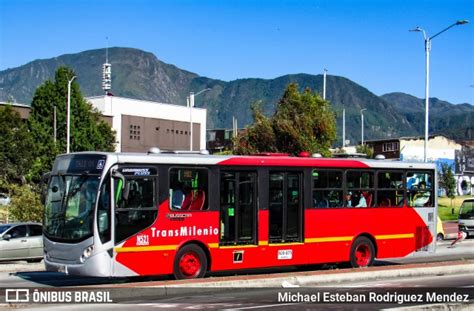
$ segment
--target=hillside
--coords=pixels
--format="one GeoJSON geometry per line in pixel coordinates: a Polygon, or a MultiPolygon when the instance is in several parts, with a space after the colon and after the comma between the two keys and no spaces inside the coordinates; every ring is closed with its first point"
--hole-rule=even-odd
{"type": "MultiPolygon", "coordinates": [[[[474,106],[467,104],[454,105],[448,102],[435,98],[430,98],[429,117],[429,130],[430,134],[442,134],[455,139],[465,139],[472,140],[474,137],[474,106]]],[[[403,93],[391,93],[380,96],[391,104],[395,110],[406,118],[414,126],[417,133],[424,133],[425,119],[425,100],[403,93]]]]}
{"type": "MultiPolygon", "coordinates": [[[[212,88],[196,98],[196,106],[208,108],[208,128],[231,127],[232,116],[237,116],[240,128],[252,122],[250,106],[254,101],[262,101],[265,113],[273,113],[275,105],[288,83],[295,82],[303,89],[308,87],[322,93],[322,75],[294,74],[278,77],[274,79],[240,79],[228,82],[200,76],[161,61],[152,53],[130,48],[110,48],[109,53],[109,61],[112,65],[112,91],[114,95],[182,105],[186,105],[186,97],[190,91],[197,92],[205,88],[212,88]]],[[[354,82],[343,77],[327,75],[327,99],[332,103],[337,114],[338,135],[342,137],[342,108],[346,108],[346,135],[353,145],[360,140],[360,109],[365,108],[365,139],[373,139],[412,135],[421,135],[424,124],[420,122],[420,109],[423,105],[421,100],[406,94],[392,93],[380,97],[354,82]]],[[[77,75],[77,80],[85,96],[99,95],[103,93],[101,89],[102,65],[105,59],[105,49],[97,49],[74,54],[68,54],[45,60],[36,60],[19,67],[0,71],[0,100],[5,101],[11,95],[17,102],[29,104],[36,87],[47,79],[51,79],[57,67],[67,65],[74,69],[77,75]]],[[[434,99],[434,110],[440,112],[439,118],[434,112],[433,131],[459,136],[472,125],[474,107],[470,105],[455,105],[434,99]]],[[[337,144],[341,143],[339,138],[337,144]]]]}
{"type": "MultiPolygon", "coordinates": [[[[178,102],[181,98],[181,91],[188,88],[191,80],[197,77],[197,75],[159,61],[153,54],[136,49],[126,48],[110,48],[109,53],[109,59],[112,60],[113,89],[116,95],[165,102],[178,102]]],[[[70,66],[76,72],[77,80],[85,96],[91,96],[103,94],[101,87],[102,71],[102,65],[105,61],[105,49],[87,51],[75,54],[68,54],[45,60],[37,60],[16,68],[0,71],[0,96],[0,100],[6,100],[6,95],[13,95],[16,101],[27,104],[31,101],[36,87],[47,79],[53,79],[56,68],[63,65],[70,66]]]]}

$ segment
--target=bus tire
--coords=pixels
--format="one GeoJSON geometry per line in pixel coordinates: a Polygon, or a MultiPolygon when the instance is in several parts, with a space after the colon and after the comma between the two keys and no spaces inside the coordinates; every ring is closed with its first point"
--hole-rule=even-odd
{"type": "Polygon", "coordinates": [[[181,248],[177,253],[175,257],[174,263],[174,267],[173,271],[175,279],[184,279],[201,278],[205,275],[207,267],[207,258],[202,248],[194,244],[188,244],[181,248]]]}
{"type": "Polygon", "coordinates": [[[350,258],[350,262],[351,266],[355,268],[362,267],[367,267],[372,265],[375,257],[375,249],[373,244],[371,240],[367,237],[361,236],[356,239],[352,245],[351,249],[350,258]]]}

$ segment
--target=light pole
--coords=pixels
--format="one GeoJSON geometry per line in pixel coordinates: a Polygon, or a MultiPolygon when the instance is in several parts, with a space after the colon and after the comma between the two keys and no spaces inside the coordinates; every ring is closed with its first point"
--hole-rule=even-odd
{"type": "Polygon", "coordinates": [[[458,20],[458,21],[430,37],[428,37],[424,29],[417,27],[409,31],[422,32],[424,37],[425,47],[425,127],[424,150],[424,162],[427,162],[427,152],[429,119],[429,66],[430,62],[429,60],[431,47],[431,43],[432,39],[444,32],[455,26],[460,25],[467,24],[469,20],[458,20]]]}
{"type": "Polygon", "coordinates": [[[326,100],[326,75],[328,70],[325,68],[324,67],[323,82],[323,100],[326,100]]]}
{"type": "Polygon", "coordinates": [[[54,105],[53,110],[53,129],[54,143],[56,146],[57,132],[57,116],[56,105],[54,105]]]}
{"type": "Polygon", "coordinates": [[[345,107],[343,110],[343,122],[342,137],[342,149],[346,148],[345,147],[345,107]]]}
{"type": "Polygon", "coordinates": [[[363,112],[368,109],[364,108],[360,110],[361,118],[361,144],[363,147],[364,143],[364,117],[363,112]]]}
{"type": "Polygon", "coordinates": [[[70,153],[70,98],[71,88],[71,84],[76,77],[77,76],[73,76],[68,82],[68,88],[67,107],[67,148],[66,152],[69,153],[70,153]]]}
{"type": "Polygon", "coordinates": [[[207,89],[204,89],[195,94],[194,92],[190,92],[190,94],[188,98],[187,99],[189,107],[190,115],[190,151],[194,150],[193,149],[193,134],[192,115],[192,109],[194,106],[194,98],[204,92],[212,90],[209,88],[205,88],[207,89]]]}

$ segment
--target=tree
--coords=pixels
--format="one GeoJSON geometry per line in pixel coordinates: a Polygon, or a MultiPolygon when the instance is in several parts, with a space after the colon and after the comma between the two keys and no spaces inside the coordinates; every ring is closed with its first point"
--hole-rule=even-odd
{"type": "Polygon", "coordinates": [[[28,184],[24,184],[20,185],[16,184],[4,184],[3,188],[7,187],[8,194],[11,198],[11,202],[8,208],[8,217],[9,221],[15,221],[28,222],[26,221],[42,222],[43,216],[43,206],[40,199],[39,191],[33,187],[35,185],[28,184]]]}
{"type": "Polygon", "coordinates": [[[0,215],[0,220],[2,218],[8,222],[21,221],[29,221],[42,222],[43,212],[43,205],[41,204],[39,192],[35,185],[29,184],[21,184],[8,182],[7,180],[0,178],[0,187],[1,191],[6,193],[11,199],[11,203],[2,209],[2,215],[0,215]]]}
{"type": "Polygon", "coordinates": [[[325,156],[330,156],[329,149],[336,137],[335,116],[332,110],[329,102],[323,100],[317,93],[313,93],[310,89],[306,89],[302,92],[298,92],[298,85],[291,83],[287,88],[278,103],[275,112],[271,118],[265,117],[258,104],[254,104],[252,108],[254,120],[254,124],[247,128],[246,132],[237,136],[235,141],[236,143],[235,152],[239,154],[245,154],[263,152],[282,152],[296,155],[303,151],[311,153],[320,153],[325,156]]]}
{"type": "Polygon", "coordinates": [[[264,115],[261,109],[261,102],[256,102],[251,106],[254,122],[254,124],[246,129],[245,133],[237,135],[234,139],[235,153],[240,154],[253,154],[264,151],[269,152],[276,152],[277,148],[275,142],[275,134],[272,127],[271,120],[264,115]]]}
{"type": "Polygon", "coordinates": [[[438,178],[440,187],[444,188],[446,192],[446,194],[450,199],[454,199],[455,198],[456,190],[456,181],[453,174],[452,167],[446,163],[441,163],[441,169],[438,174],[438,178]]]}
{"type": "Polygon", "coordinates": [[[11,105],[7,105],[0,108],[0,178],[9,183],[24,183],[28,172],[31,167],[32,161],[33,159],[32,152],[35,148],[34,142],[26,124],[22,120],[18,112],[14,111],[11,105]]]}
{"type": "MultiPolygon", "coordinates": [[[[38,145],[34,152],[35,160],[33,164],[31,173],[36,181],[40,178],[41,174],[51,169],[53,161],[57,154],[66,152],[66,118],[67,88],[68,82],[75,74],[72,70],[66,67],[60,67],[56,72],[54,81],[47,81],[37,88],[32,101],[32,109],[29,120],[29,127],[34,138],[38,145]],[[57,116],[57,140],[55,144],[53,137],[53,116],[54,106],[56,106],[57,116]]],[[[115,150],[115,133],[105,121],[101,120],[99,112],[86,102],[82,95],[78,84],[75,80],[71,85],[71,151],[111,151],[115,150]]]]}
{"type": "Polygon", "coordinates": [[[369,147],[369,146],[365,144],[363,145],[357,145],[356,148],[356,152],[359,153],[366,154],[367,156],[367,158],[373,158],[374,154],[374,152],[373,148],[369,147]]]}

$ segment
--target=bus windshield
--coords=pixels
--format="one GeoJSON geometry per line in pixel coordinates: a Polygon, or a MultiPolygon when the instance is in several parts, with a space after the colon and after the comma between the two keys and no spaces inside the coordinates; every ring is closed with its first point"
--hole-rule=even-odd
{"type": "Polygon", "coordinates": [[[93,213],[100,181],[100,176],[96,175],[91,175],[83,174],[81,175],[52,175],[50,181],[46,198],[45,210],[44,229],[45,234],[49,239],[65,242],[80,241],[92,236],[93,220],[93,213]]]}
{"type": "Polygon", "coordinates": [[[474,200],[471,200],[467,201],[467,200],[463,202],[460,208],[459,217],[461,219],[465,219],[474,218],[474,200]]]}

